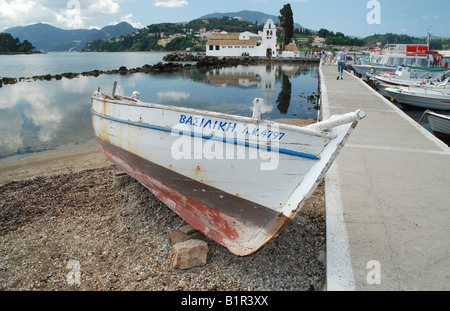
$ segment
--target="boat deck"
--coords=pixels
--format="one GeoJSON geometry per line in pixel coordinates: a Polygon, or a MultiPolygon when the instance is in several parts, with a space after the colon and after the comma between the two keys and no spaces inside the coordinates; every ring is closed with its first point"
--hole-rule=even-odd
{"type": "Polygon", "coordinates": [[[327,290],[394,290],[450,290],[450,225],[450,148],[435,137],[359,79],[348,73],[344,73],[344,80],[336,80],[338,67],[325,65],[320,68],[322,104],[322,113],[325,119],[331,115],[349,112],[361,108],[365,110],[367,115],[358,125],[339,156],[326,175],[327,262],[327,290]]]}

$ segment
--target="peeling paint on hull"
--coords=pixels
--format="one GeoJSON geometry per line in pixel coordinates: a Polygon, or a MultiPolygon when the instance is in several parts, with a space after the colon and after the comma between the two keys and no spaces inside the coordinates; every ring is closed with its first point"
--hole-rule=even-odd
{"type": "Polygon", "coordinates": [[[244,246],[262,232],[264,236],[271,237],[288,221],[287,217],[263,206],[193,180],[130,153],[125,150],[98,140],[106,156],[119,167],[140,182],[180,216],[195,228],[205,233],[208,237],[229,248],[231,252],[240,255],[247,255],[255,251],[259,248],[244,246]]]}
{"type": "Polygon", "coordinates": [[[97,140],[106,156],[121,169],[140,182],[169,207],[195,228],[202,231],[210,238],[223,245],[236,255],[243,256],[253,253],[277,236],[287,222],[298,213],[305,199],[310,196],[321,180],[356,124],[359,117],[352,115],[341,124],[333,124],[333,129],[324,134],[323,129],[329,126],[330,121],[317,125],[312,129],[269,123],[272,129],[276,127],[284,137],[274,150],[271,145],[249,142],[248,136],[265,127],[264,121],[184,108],[169,107],[125,99],[117,99],[95,92],[92,103],[93,126],[97,140]],[[264,160],[247,159],[217,160],[206,159],[174,160],[170,149],[179,137],[174,137],[173,133],[179,120],[185,123],[189,115],[198,116],[199,124],[204,124],[204,120],[220,126],[219,130],[231,129],[246,133],[246,141],[214,139],[213,132],[199,135],[195,130],[195,123],[191,121],[189,130],[177,134],[185,135],[195,143],[213,142],[247,151],[252,148],[265,150],[266,154],[279,156],[278,168],[267,171],[261,170],[260,165],[264,160]]]}

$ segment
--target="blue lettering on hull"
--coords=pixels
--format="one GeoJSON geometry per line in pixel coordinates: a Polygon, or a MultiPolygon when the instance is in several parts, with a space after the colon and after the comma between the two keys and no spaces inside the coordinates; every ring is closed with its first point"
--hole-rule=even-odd
{"type": "MultiPolygon", "coordinates": [[[[209,119],[201,118],[199,117],[187,116],[183,114],[180,117],[179,123],[193,126],[226,132],[233,133],[235,132],[237,127],[237,123],[230,122],[216,121],[209,119]]],[[[259,137],[263,137],[267,139],[276,140],[280,141],[286,134],[278,131],[264,130],[260,132],[260,129],[258,128],[249,129],[248,125],[242,132],[243,134],[251,136],[259,137]]]]}

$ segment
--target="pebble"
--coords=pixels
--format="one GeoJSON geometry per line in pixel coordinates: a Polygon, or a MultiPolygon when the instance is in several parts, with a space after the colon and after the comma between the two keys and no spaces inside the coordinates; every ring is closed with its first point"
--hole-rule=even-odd
{"type": "Polygon", "coordinates": [[[318,257],[325,252],[325,220],[323,202],[323,185],[319,187],[291,224],[285,227],[282,233],[269,244],[250,256],[242,257],[234,255],[221,245],[206,238],[203,242],[209,247],[205,264],[187,269],[178,269],[173,267],[173,247],[168,238],[169,234],[188,224],[154,196],[139,183],[131,179],[127,181],[118,188],[114,186],[114,176],[118,171],[115,166],[103,168],[12,182],[0,185],[0,286],[0,290],[31,290],[132,291],[204,291],[208,290],[229,291],[307,291],[311,289],[320,290],[325,288],[326,275],[325,266],[318,257]],[[78,266],[81,274],[79,284],[69,284],[67,278],[70,273],[75,273],[78,266]],[[66,268],[69,262],[79,262],[70,269],[66,268]]]}

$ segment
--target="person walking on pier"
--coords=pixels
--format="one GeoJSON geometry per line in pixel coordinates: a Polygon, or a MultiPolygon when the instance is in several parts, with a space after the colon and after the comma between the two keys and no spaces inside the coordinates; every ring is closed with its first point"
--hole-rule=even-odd
{"type": "Polygon", "coordinates": [[[345,50],[345,47],[342,47],[342,49],[337,55],[336,60],[337,58],[338,68],[338,73],[337,80],[342,79],[343,79],[343,71],[345,64],[347,54],[345,50]]]}

